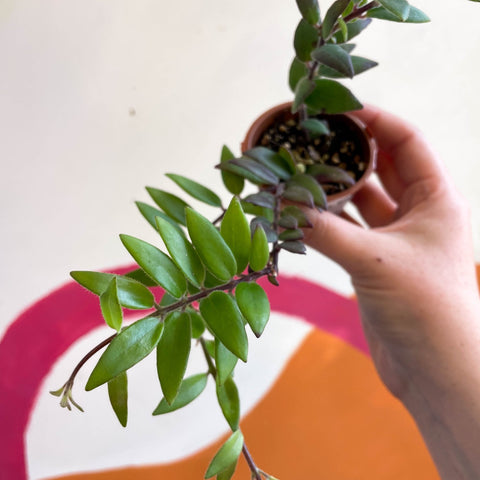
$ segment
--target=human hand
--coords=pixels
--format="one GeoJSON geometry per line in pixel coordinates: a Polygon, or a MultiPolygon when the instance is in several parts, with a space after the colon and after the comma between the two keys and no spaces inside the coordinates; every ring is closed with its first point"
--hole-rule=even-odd
{"type": "Polygon", "coordinates": [[[377,173],[382,186],[371,182],[352,199],[370,229],[365,229],[330,213],[310,212],[309,217],[315,227],[305,230],[305,242],[344,267],[351,276],[358,299],[364,328],[375,365],[384,383],[394,394],[402,399],[415,382],[449,383],[472,362],[478,364],[480,339],[480,310],[473,254],[468,207],[451,183],[436,156],[418,132],[400,119],[380,110],[369,107],[355,114],[365,122],[378,142],[379,152],[377,173]],[[446,374],[447,370],[453,374],[451,379],[446,374]]]}

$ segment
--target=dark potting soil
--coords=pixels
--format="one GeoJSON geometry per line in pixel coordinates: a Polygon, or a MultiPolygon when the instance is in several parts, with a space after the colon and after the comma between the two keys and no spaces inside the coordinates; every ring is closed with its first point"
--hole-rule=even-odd
{"type": "MultiPolygon", "coordinates": [[[[310,165],[323,164],[340,168],[356,181],[362,176],[368,166],[363,157],[362,143],[356,131],[356,126],[342,121],[340,116],[331,115],[326,118],[331,132],[330,136],[324,135],[309,140],[306,133],[299,125],[298,117],[279,119],[265,131],[258,144],[276,151],[283,147],[291,153],[297,164],[303,164],[307,170],[310,165]]],[[[326,194],[333,194],[346,189],[348,185],[341,183],[321,183],[326,194]]]]}

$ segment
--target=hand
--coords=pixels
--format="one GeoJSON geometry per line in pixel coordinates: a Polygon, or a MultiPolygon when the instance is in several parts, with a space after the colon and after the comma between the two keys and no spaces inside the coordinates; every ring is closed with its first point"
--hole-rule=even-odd
{"type": "Polygon", "coordinates": [[[371,182],[352,199],[370,229],[365,229],[330,213],[309,213],[314,228],[305,230],[307,243],[343,266],[351,276],[361,311],[363,324],[374,362],[383,381],[394,394],[402,398],[418,376],[442,382],[445,371],[458,363],[471,360],[472,351],[477,353],[480,344],[479,305],[468,209],[464,201],[449,180],[438,159],[417,131],[399,119],[385,112],[369,107],[357,114],[368,126],[377,140],[379,148],[377,171],[381,186],[371,182]],[[463,347],[466,358],[458,352],[463,347]]]}

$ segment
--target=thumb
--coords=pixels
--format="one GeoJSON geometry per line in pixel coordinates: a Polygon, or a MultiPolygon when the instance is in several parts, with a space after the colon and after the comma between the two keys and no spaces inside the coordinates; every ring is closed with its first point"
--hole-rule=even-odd
{"type": "Polygon", "coordinates": [[[305,211],[308,218],[312,224],[312,228],[304,228],[304,242],[308,245],[331,259],[343,267],[347,272],[352,273],[359,263],[372,248],[371,232],[358,225],[327,211],[321,212],[313,209],[305,211]]]}

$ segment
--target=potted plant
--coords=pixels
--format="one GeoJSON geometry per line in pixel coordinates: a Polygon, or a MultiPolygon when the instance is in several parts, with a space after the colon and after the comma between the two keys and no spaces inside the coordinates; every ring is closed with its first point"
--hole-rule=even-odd
{"type": "Polygon", "coordinates": [[[351,41],[375,18],[398,22],[427,22],[429,17],[403,0],[335,0],[322,18],[317,0],[296,0],[302,17],[294,36],[295,56],[289,74],[289,82],[294,94],[293,101],[274,108],[255,122],[242,145],[242,156],[236,157],[227,147],[223,148],[219,165],[225,186],[233,196],[227,205],[210,189],[184,176],[173,174],[166,175],[188,195],[218,209],[218,215],[211,220],[189,206],[186,201],[164,190],[146,188],[156,206],[136,202],[140,212],[159,234],[165,246],[165,251],[134,236],[120,235],[121,241],[139,267],[125,275],[85,271],[70,272],[77,282],[98,296],[103,317],[114,333],[92,349],[81,359],[64,385],[52,394],[61,397],[60,406],[82,408],[73,400],[72,390],[77,373],[90,358],[103,351],[86,384],[87,391],[106,384],[111,405],[121,424],[127,425],[127,370],[156,350],[158,379],[164,396],[153,409],[153,415],[163,415],[187,405],[201,394],[210,380],[216,390],[218,402],[232,433],[206,468],[205,478],[230,479],[234,473],[239,457],[243,454],[255,480],[275,478],[256,465],[239,428],[240,402],[233,375],[238,360],[246,362],[248,357],[247,328],[258,338],[262,334],[269,319],[270,307],[267,295],[257,281],[263,277],[278,286],[278,260],[281,250],[304,255],[303,229],[311,227],[303,208],[332,209],[338,213],[374,168],[376,147],[362,123],[346,112],[362,108],[360,102],[338,79],[350,78],[375,66],[375,62],[351,54],[355,46],[351,41]],[[184,379],[193,338],[205,356],[205,370],[184,379]],[[128,326],[124,326],[122,308],[144,310],[144,316],[128,326]],[[245,180],[258,188],[254,193],[244,194],[245,180]],[[151,287],[162,287],[162,294],[153,293],[151,287]]]}

